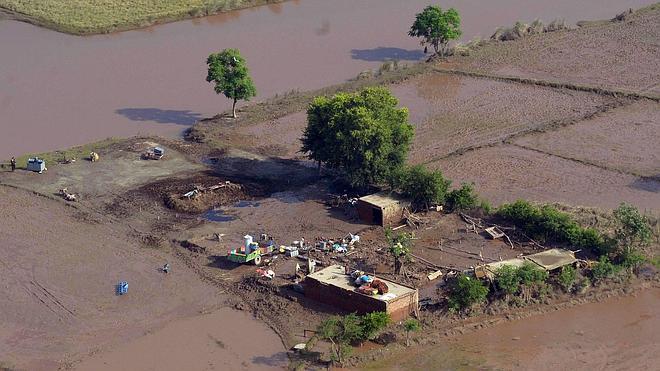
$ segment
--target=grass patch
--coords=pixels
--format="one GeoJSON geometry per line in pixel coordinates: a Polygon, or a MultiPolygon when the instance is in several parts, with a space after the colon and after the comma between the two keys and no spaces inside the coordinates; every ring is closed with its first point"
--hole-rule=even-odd
{"type": "Polygon", "coordinates": [[[114,138],[109,138],[96,142],[70,148],[62,150],[58,150],[50,152],[40,153],[32,153],[23,155],[17,158],[17,168],[26,168],[28,158],[34,158],[35,156],[45,160],[47,168],[48,167],[52,166],[65,159],[70,159],[74,158],[78,161],[89,157],[90,151],[98,152],[113,145],[123,141],[126,139],[114,138]]]}
{"type": "Polygon", "coordinates": [[[157,23],[161,23],[194,17],[204,16],[221,12],[269,3],[281,2],[283,0],[0,0],[0,7],[17,14],[19,19],[62,32],[81,35],[103,33],[144,27],[157,23]]]}

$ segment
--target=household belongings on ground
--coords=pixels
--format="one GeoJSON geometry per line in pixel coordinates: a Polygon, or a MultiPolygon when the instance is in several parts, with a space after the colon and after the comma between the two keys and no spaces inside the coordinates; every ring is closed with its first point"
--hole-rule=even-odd
{"type": "Polygon", "coordinates": [[[375,279],[371,276],[365,274],[364,272],[356,270],[351,275],[355,280],[354,282],[357,287],[358,285],[357,291],[363,294],[368,295],[374,295],[378,294],[382,295],[388,293],[389,289],[386,283],[380,280],[375,279]]]}
{"type": "Polygon", "coordinates": [[[77,202],[77,198],[75,194],[71,193],[68,192],[67,188],[64,188],[59,190],[59,194],[67,201],[77,202]]]}
{"type": "Polygon", "coordinates": [[[352,249],[355,243],[359,242],[360,238],[359,235],[354,235],[350,233],[340,239],[334,240],[336,239],[317,238],[315,245],[316,249],[323,251],[333,251],[339,253],[345,253],[352,249]]]}
{"type": "Polygon", "coordinates": [[[164,155],[164,149],[161,147],[153,147],[143,153],[142,157],[145,159],[152,159],[157,160],[161,159],[164,155]]]}
{"type": "Polygon", "coordinates": [[[100,157],[98,153],[94,152],[90,152],[90,161],[92,162],[96,162],[98,161],[100,157]]]}
{"type": "Polygon", "coordinates": [[[36,157],[34,158],[29,158],[27,164],[27,170],[30,171],[38,172],[40,174],[47,170],[45,160],[36,157]]]}
{"type": "Polygon", "coordinates": [[[244,235],[244,243],[242,247],[237,249],[233,249],[228,252],[227,259],[237,263],[243,263],[252,262],[256,265],[260,265],[262,261],[262,256],[272,253],[275,247],[275,244],[272,237],[266,234],[262,234],[258,242],[253,241],[253,237],[249,235],[244,235]]]}

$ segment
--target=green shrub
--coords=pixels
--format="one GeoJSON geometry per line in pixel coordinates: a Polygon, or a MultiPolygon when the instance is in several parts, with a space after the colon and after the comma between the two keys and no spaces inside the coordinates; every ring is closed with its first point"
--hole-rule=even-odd
{"type": "Polygon", "coordinates": [[[420,330],[421,328],[419,321],[413,318],[409,318],[411,319],[407,319],[404,323],[404,327],[406,331],[406,346],[410,346],[410,332],[416,332],[420,330]]]}
{"type": "Polygon", "coordinates": [[[498,216],[514,224],[522,229],[533,238],[542,242],[551,241],[569,244],[576,248],[585,249],[590,249],[599,254],[607,253],[609,245],[604,237],[597,231],[593,229],[580,227],[569,215],[558,210],[550,205],[537,206],[523,200],[519,200],[513,203],[502,205],[497,212],[498,216]]]}
{"type": "Polygon", "coordinates": [[[561,271],[557,278],[559,284],[566,292],[570,292],[574,285],[577,278],[577,272],[575,268],[571,266],[564,266],[561,271]]]}
{"type": "Polygon", "coordinates": [[[362,339],[372,339],[382,330],[390,323],[390,317],[388,313],[384,312],[374,312],[363,315],[360,320],[360,325],[362,329],[362,339]]]}
{"type": "Polygon", "coordinates": [[[415,205],[425,207],[435,203],[439,204],[444,202],[447,191],[451,183],[451,181],[444,178],[441,172],[429,170],[421,165],[417,165],[403,169],[403,174],[397,174],[400,178],[398,187],[405,196],[410,198],[415,205]]]}
{"type": "Polygon", "coordinates": [[[517,269],[517,275],[520,279],[520,283],[524,285],[540,284],[546,281],[549,275],[548,272],[538,267],[532,263],[527,262],[517,269]]]}
{"type": "Polygon", "coordinates": [[[627,269],[633,271],[637,271],[642,264],[648,261],[644,255],[637,251],[625,251],[621,256],[620,265],[627,269]]]}
{"type": "Polygon", "coordinates": [[[473,183],[463,183],[461,188],[452,191],[447,194],[446,198],[446,202],[448,206],[451,210],[467,210],[475,208],[479,202],[479,198],[475,192],[473,183]]]}
{"type": "Polygon", "coordinates": [[[495,280],[499,288],[503,290],[507,295],[512,295],[516,294],[519,290],[520,286],[520,278],[516,268],[510,265],[505,265],[500,268],[497,271],[495,280]]]}
{"type": "Polygon", "coordinates": [[[474,304],[479,304],[485,301],[489,290],[486,286],[484,286],[480,280],[460,274],[450,288],[449,297],[449,306],[450,310],[465,310],[471,308],[474,304]]]}
{"type": "Polygon", "coordinates": [[[592,275],[595,281],[599,281],[604,279],[610,277],[619,272],[620,268],[610,262],[609,258],[605,256],[601,256],[598,262],[593,266],[592,271],[592,275]]]}

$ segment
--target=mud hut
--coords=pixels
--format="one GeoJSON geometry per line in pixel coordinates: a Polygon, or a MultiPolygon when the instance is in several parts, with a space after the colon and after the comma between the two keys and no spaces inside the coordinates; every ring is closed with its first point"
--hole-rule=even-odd
{"type": "Polygon", "coordinates": [[[345,273],[344,267],[339,265],[333,265],[307,276],[303,282],[305,295],[312,299],[347,311],[362,314],[380,311],[387,312],[393,321],[401,321],[418,310],[418,290],[378,277],[388,286],[388,293],[383,295],[368,295],[358,292],[351,276],[345,273]]]}
{"type": "Polygon", "coordinates": [[[410,201],[404,199],[395,194],[379,193],[365,196],[358,199],[356,206],[359,218],[365,223],[374,224],[382,226],[391,226],[400,223],[403,218],[403,212],[405,208],[410,207],[410,201]]]}

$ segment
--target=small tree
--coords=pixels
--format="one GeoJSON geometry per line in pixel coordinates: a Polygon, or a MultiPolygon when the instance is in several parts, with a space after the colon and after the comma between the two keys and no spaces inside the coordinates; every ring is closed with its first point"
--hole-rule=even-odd
{"type": "Polygon", "coordinates": [[[360,319],[360,325],[362,329],[362,339],[372,339],[382,330],[390,323],[390,317],[388,313],[384,312],[374,312],[363,315],[360,319]]]}
{"type": "Polygon", "coordinates": [[[460,17],[457,11],[453,8],[443,11],[439,6],[429,5],[422,12],[417,14],[414,22],[409,32],[409,36],[423,38],[422,45],[428,44],[432,46],[437,54],[443,57],[446,55],[448,44],[450,40],[458,39],[461,35],[460,24],[460,17]]]}
{"type": "Polygon", "coordinates": [[[393,232],[389,227],[385,231],[386,238],[389,244],[388,252],[393,256],[395,265],[395,274],[400,274],[404,261],[409,259],[410,252],[412,243],[412,234],[406,233],[400,233],[395,236],[394,237],[393,232]]]}
{"type": "Polygon", "coordinates": [[[321,163],[333,169],[340,170],[353,187],[362,188],[388,180],[393,172],[400,168],[404,163],[414,131],[412,126],[408,122],[408,109],[397,107],[398,101],[386,88],[378,87],[365,89],[356,93],[339,93],[330,98],[326,97],[316,97],[307,110],[308,124],[303,134],[301,152],[306,153],[309,158],[318,162],[320,170],[321,163]]]}
{"type": "Polygon", "coordinates": [[[431,204],[436,203],[443,203],[448,189],[451,183],[451,181],[445,179],[440,171],[432,171],[427,169],[421,165],[417,165],[405,169],[403,175],[400,180],[400,188],[403,194],[411,199],[414,204],[426,208],[431,204]]]}
{"type": "Polygon", "coordinates": [[[420,330],[421,326],[418,320],[411,318],[404,322],[404,327],[406,331],[406,346],[410,346],[410,332],[416,332],[420,330]]]}
{"type": "Polygon", "coordinates": [[[344,361],[345,357],[349,355],[351,349],[350,344],[363,338],[363,333],[359,317],[353,313],[343,317],[334,316],[322,322],[317,329],[317,335],[322,339],[330,341],[331,345],[332,358],[340,363],[344,361]]]}
{"type": "Polygon", "coordinates": [[[566,293],[570,292],[574,285],[576,281],[577,277],[577,272],[575,268],[571,266],[563,266],[561,271],[557,278],[559,285],[563,288],[566,293]]]}
{"type": "Polygon", "coordinates": [[[631,205],[623,203],[614,211],[614,216],[619,226],[615,232],[615,238],[618,243],[620,249],[619,253],[622,255],[631,253],[636,248],[642,247],[648,244],[652,238],[652,231],[648,219],[639,213],[638,209],[631,205]]]}
{"type": "Polygon", "coordinates": [[[448,206],[453,210],[467,210],[475,208],[479,203],[479,198],[476,193],[474,187],[474,183],[463,183],[461,187],[452,191],[448,193],[446,198],[448,206]]]}
{"type": "Polygon", "coordinates": [[[481,303],[485,301],[489,290],[486,286],[484,286],[480,280],[461,274],[458,277],[450,288],[449,297],[449,308],[454,311],[461,310],[465,310],[473,306],[473,305],[481,303]]]}
{"type": "Polygon", "coordinates": [[[237,49],[225,49],[221,52],[212,54],[207,58],[208,72],[206,81],[215,83],[214,89],[217,94],[222,93],[228,98],[233,100],[232,111],[232,117],[236,119],[236,104],[238,100],[248,100],[256,95],[256,89],[251,78],[247,67],[246,62],[237,49]]]}
{"type": "Polygon", "coordinates": [[[495,280],[499,288],[504,291],[507,296],[514,295],[519,291],[520,287],[520,279],[517,268],[510,265],[504,265],[497,270],[495,280]]]}

